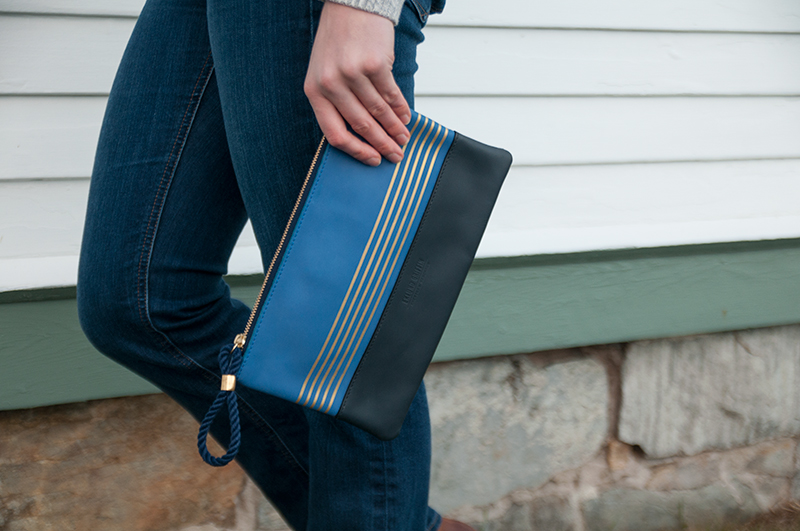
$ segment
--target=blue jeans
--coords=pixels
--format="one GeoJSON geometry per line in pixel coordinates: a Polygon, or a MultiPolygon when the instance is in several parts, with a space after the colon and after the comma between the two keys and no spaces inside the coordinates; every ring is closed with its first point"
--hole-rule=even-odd
{"type": "MultiPolygon", "coordinates": [[[[219,348],[244,329],[250,308],[232,297],[223,278],[232,249],[249,216],[265,263],[271,258],[321,135],[302,87],[322,3],[317,0],[148,0],[128,44],[109,98],[92,177],[79,271],[78,304],[81,323],[89,339],[100,351],[156,384],[198,419],[202,417],[219,389],[220,377],[216,359],[219,348]]],[[[430,426],[425,390],[421,386],[398,438],[386,443],[333,418],[257,392],[239,388],[243,443],[237,461],[294,529],[301,530],[434,530],[442,520],[427,504],[430,462],[430,426]]],[[[431,0],[407,0],[396,33],[394,76],[412,107],[416,49],[431,0]]],[[[228,441],[227,417],[222,411],[211,432],[225,447],[228,441]]]]}

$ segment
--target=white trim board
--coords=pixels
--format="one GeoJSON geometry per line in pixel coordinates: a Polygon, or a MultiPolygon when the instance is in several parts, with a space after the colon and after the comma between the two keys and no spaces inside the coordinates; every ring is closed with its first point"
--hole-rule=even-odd
{"type": "MultiPolygon", "coordinates": [[[[794,0],[653,0],[646,2],[639,0],[499,0],[489,4],[482,0],[449,0],[444,14],[429,18],[429,25],[504,26],[626,29],[691,31],[800,32],[800,5],[794,0]]],[[[0,12],[45,13],[90,15],[137,16],[144,4],[144,0],[4,0],[0,8],[0,12]]]]}

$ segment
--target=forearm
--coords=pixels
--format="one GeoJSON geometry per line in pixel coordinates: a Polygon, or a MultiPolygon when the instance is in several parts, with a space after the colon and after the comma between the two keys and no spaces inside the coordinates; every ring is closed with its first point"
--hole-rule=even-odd
{"type": "Polygon", "coordinates": [[[397,26],[403,6],[404,0],[325,0],[355,8],[382,16],[392,21],[397,26]]]}

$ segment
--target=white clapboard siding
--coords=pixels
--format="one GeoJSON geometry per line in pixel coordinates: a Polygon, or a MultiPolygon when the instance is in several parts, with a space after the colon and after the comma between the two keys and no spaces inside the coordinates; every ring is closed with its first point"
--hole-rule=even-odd
{"type": "Polygon", "coordinates": [[[513,0],[504,0],[488,3],[484,0],[448,0],[444,14],[430,19],[432,24],[441,24],[475,26],[633,29],[689,31],[786,32],[800,32],[800,4],[795,0],[513,0]]]}
{"type": "MultiPolygon", "coordinates": [[[[77,279],[78,258],[89,185],[89,179],[62,179],[54,181],[45,180],[0,182],[0,292],[12,290],[51,286],[74,285],[77,279]]],[[[229,272],[233,274],[249,274],[261,271],[260,254],[249,222],[240,238],[229,264],[229,272]]]]}
{"type": "Polygon", "coordinates": [[[32,181],[0,182],[0,260],[62,255],[78,255],[80,239],[85,213],[89,179],[64,179],[59,181],[32,181]]]}
{"type": "MultiPolygon", "coordinates": [[[[800,94],[800,35],[764,34],[628,32],[442,27],[432,27],[426,32],[427,40],[418,53],[417,94],[422,95],[665,95],[683,94],[704,95],[763,95],[800,94]]],[[[100,17],[0,16],[0,94],[107,94],[135,19],[112,19],[100,17]]]]}
{"type": "Polygon", "coordinates": [[[764,34],[632,32],[624,31],[581,31],[446,27],[432,27],[426,33],[426,42],[419,48],[416,92],[421,95],[651,95],[684,94],[701,95],[780,94],[800,94],[800,35],[764,34]]]}
{"type": "MultiPolygon", "coordinates": [[[[696,163],[644,164],[513,168],[502,191],[477,256],[505,256],[583,251],[725,241],[771,239],[800,236],[800,160],[696,163]]],[[[0,182],[0,291],[34,286],[63,284],[68,270],[67,284],[74,282],[88,180],[0,182]],[[48,258],[41,263],[58,264],[58,269],[50,272],[37,266],[22,267],[38,257],[48,258]]],[[[260,257],[249,225],[240,239],[229,268],[232,273],[253,273],[261,270],[260,257]]]]}
{"type": "MultiPolygon", "coordinates": [[[[0,258],[0,292],[17,290],[65,286],[72,286],[76,285],[79,259],[78,255],[48,255],[17,258],[0,258]]],[[[234,250],[228,265],[228,273],[234,275],[246,275],[263,273],[258,246],[239,244],[234,250]]]]}
{"type": "Polygon", "coordinates": [[[92,17],[18,16],[0,15],[0,77],[0,94],[34,94],[38,93],[83,94],[108,94],[118,65],[131,32],[135,23],[135,19],[92,17]]]}
{"type": "MultiPolygon", "coordinates": [[[[449,0],[445,12],[430,19],[429,25],[446,25],[581,28],[634,29],[690,31],[800,32],[800,6],[796,0],[540,0],[499,0],[489,3],[484,0],[449,0]]],[[[85,14],[136,16],[144,4],[144,0],[1,0],[0,12],[85,14]]]]}
{"type": "Polygon", "coordinates": [[[726,241],[776,239],[800,236],[800,168],[800,160],[762,161],[539,167],[517,167],[513,169],[502,190],[479,251],[478,256],[505,256],[675,245],[726,241]]]}
{"type": "MultiPolygon", "coordinates": [[[[635,98],[627,97],[610,98],[552,97],[548,98],[419,98],[416,105],[420,111],[458,131],[491,144],[503,146],[513,153],[517,165],[547,165],[702,160],[781,158],[800,157],[800,97],[720,98],[660,97],[635,98]]],[[[105,101],[103,97],[64,98],[0,97],[0,115],[11,119],[0,124],[0,179],[79,177],[89,177],[105,101]]]]}
{"type": "Polygon", "coordinates": [[[421,112],[467,135],[512,151],[517,165],[546,165],[773,158],[800,157],[800,98],[707,98],[673,97],[615,98],[550,97],[546,98],[419,98],[416,106],[421,112]]]}
{"type": "MultiPolygon", "coordinates": [[[[504,0],[490,5],[476,0],[450,0],[445,13],[431,18],[418,58],[417,107],[422,112],[472,137],[510,149],[516,159],[478,253],[484,257],[800,237],[800,99],[800,2],[792,0],[504,0]]],[[[0,193],[0,290],[74,284],[88,181],[107,94],[123,50],[144,0],[0,0],[0,193]]],[[[261,270],[259,253],[249,227],[240,239],[228,269],[233,273],[252,273],[261,270]]]]}
{"type": "Polygon", "coordinates": [[[91,173],[97,141],[105,107],[107,97],[0,97],[0,180],[5,179],[60,177],[88,177],[91,173]]]}
{"type": "Polygon", "coordinates": [[[42,13],[76,15],[131,17],[138,17],[145,0],[0,0],[0,12],[19,13],[42,13]]]}

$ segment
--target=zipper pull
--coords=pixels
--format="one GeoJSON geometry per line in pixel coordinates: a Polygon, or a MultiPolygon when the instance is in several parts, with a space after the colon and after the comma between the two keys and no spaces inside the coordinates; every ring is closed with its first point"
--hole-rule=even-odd
{"type": "Polygon", "coordinates": [[[244,332],[236,335],[234,341],[233,346],[234,350],[235,348],[239,348],[241,351],[244,347],[245,343],[245,336],[244,332]]]}

